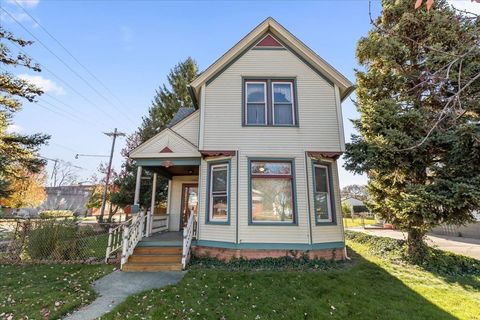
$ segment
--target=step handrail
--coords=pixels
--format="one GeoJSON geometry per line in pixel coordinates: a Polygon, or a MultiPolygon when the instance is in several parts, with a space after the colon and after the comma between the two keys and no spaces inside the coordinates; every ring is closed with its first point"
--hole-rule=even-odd
{"type": "Polygon", "coordinates": [[[122,248],[123,242],[122,243],[123,237],[123,231],[126,224],[131,222],[130,219],[125,222],[122,223],[115,227],[111,227],[109,228],[109,232],[107,246],[106,250],[105,263],[108,263],[108,259],[110,258],[111,254],[117,251],[121,248],[122,248]]]}
{"type": "Polygon", "coordinates": [[[193,237],[194,229],[194,214],[191,214],[189,218],[186,226],[183,231],[183,240],[182,261],[182,267],[184,270],[190,258],[190,253],[191,245],[193,237]]]}
{"type": "Polygon", "coordinates": [[[121,264],[121,269],[128,259],[133,252],[138,243],[145,235],[145,228],[147,216],[144,211],[137,214],[131,219],[131,223],[126,225],[123,229],[122,251],[121,264]]]}

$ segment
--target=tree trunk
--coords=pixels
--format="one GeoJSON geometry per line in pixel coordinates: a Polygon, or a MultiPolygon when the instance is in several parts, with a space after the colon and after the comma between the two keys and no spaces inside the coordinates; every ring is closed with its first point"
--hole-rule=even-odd
{"type": "Polygon", "coordinates": [[[426,233],[423,231],[416,229],[408,229],[407,231],[408,235],[407,242],[408,249],[407,247],[408,259],[413,263],[419,263],[423,262],[427,252],[427,246],[424,241],[426,233]]]}

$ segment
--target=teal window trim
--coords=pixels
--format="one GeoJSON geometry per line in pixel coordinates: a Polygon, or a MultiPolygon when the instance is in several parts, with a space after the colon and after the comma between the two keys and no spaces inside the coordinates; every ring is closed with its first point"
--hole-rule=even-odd
{"type": "Polygon", "coordinates": [[[298,226],[298,217],[297,200],[296,183],[295,158],[283,158],[261,157],[248,157],[248,170],[248,223],[249,226],[298,226]],[[278,162],[291,162],[292,189],[293,213],[293,222],[257,222],[253,221],[252,216],[252,202],[251,167],[251,163],[257,161],[262,161],[269,162],[267,161],[278,162]]]}
{"type": "Polygon", "coordinates": [[[289,76],[283,77],[263,77],[254,76],[250,77],[242,77],[242,127],[279,127],[284,128],[286,127],[299,128],[299,120],[297,86],[297,78],[289,76]],[[283,82],[292,84],[292,92],[293,124],[274,124],[273,117],[274,108],[273,103],[273,83],[281,83],[283,82]],[[266,110],[266,118],[264,124],[248,124],[246,116],[247,112],[246,87],[248,83],[256,83],[265,83],[266,102],[265,106],[266,110]]]}
{"type": "Polygon", "coordinates": [[[315,225],[318,226],[333,225],[337,225],[336,213],[335,198],[333,181],[332,168],[333,163],[317,160],[312,160],[312,166],[311,164],[312,172],[312,181],[313,187],[312,191],[313,197],[314,215],[315,219],[315,225]],[[330,200],[329,207],[331,214],[331,221],[319,221],[317,215],[317,208],[315,202],[316,183],[315,168],[317,166],[322,166],[327,168],[328,181],[329,191],[329,196],[328,194],[330,200]]]}
{"type": "Polygon", "coordinates": [[[231,177],[231,159],[223,160],[207,161],[207,167],[206,200],[206,204],[205,209],[206,207],[205,218],[205,224],[216,225],[230,225],[230,211],[231,177]],[[227,184],[227,221],[220,221],[210,220],[210,209],[211,203],[210,199],[211,195],[211,172],[212,166],[220,165],[225,164],[227,165],[227,175],[228,179],[227,184]]]}

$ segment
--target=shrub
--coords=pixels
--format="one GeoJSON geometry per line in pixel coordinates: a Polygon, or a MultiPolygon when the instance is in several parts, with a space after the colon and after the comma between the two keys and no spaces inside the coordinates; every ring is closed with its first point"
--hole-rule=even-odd
{"type": "Polygon", "coordinates": [[[192,256],[189,264],[190,268],[215,268],[233,271],[259,271],[263,270],[276,271],[307,271],[326,270],[340,268],[344,263],[333,260],[317,259],[310,259],[305,255],[296,258],[287,256],[276,258],[272,258],[252,259],[248,260],[243,258],[233,258],[228,261],[223,261],[216,258],[192,256]]]}
{"type": "Polygon", "coordinates": [[[75,260],[82,256],[82,251],[84,248],[82,240],[82,236],[79,232],[78,226],[72,221],[68,221],[60,223],[56,221],[46,221],[33,230],[30,231],[28,235],[28,241],[27,252],[30,258],[34,260],[75,260]]]}
{"type": "Polygon", "coordinates": [[[69,218],[74,217],[74,212],[70,210],[46,210],[41,212],[40,212],[39,216],[43,219],[58,218],[69,218]]]}

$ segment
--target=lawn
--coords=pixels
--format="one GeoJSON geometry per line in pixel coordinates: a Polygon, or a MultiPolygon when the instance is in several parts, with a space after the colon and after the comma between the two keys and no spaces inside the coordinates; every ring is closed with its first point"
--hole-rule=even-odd
{"type": "Polygon", "coordinates": [[[49,313],[49,319],[57,319],[69,312],[91,302],[97,296],[90,286],[93,281],[113,271],[113,266],[107,265],[0,265],[0,319],[8,319],[11,314],[13,319],[47,319],[44,314],[49,313]]]}
{"type": "Polygon", "coordinates": [[[429,272],[421,268],[394,262],[373,254],[368,245],[349,241],[350,253],[352,261],[333,269],[312,271],[290,271],[286,270],[266,271],[238,271],[215,266],[216,269],[194,266],[179,284],[162,289],[148,291],[131,297],[101,319],[315,319],[480,319],[480,274],[470,275],[447,276],[429,272]]]}
{"type": "Polygon", "coordinates": [[[353,219],[349,218],[343,218],[343,224],[345,228],[352,227],[357,227],[365,225],[371,225],[376,223],[377,221],[374,219],[370,218],[366,218],[362,220],[361,218],[357,218],[353,219]]]}

